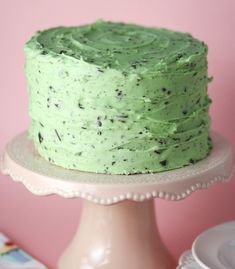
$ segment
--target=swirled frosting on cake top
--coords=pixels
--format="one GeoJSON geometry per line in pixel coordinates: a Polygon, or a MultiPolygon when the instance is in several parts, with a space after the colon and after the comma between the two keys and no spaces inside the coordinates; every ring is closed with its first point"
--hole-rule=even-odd
{"type": "Polygon", "coordinates": [[[189,72],[189,63],[195,63],[194,69],[200,69],[206,63],[205,54],[207,51],[207,46],[203,43],[195,39],[189,34],[179,32],[175,32],[164,29],[148,28],[131,24],[115,23],[109,23],[102,21],[98,21],[90,25],[86,25],[78,27],[63,27],[51,29],[39,34],[37,38],[38,43],[44,48],[45,52],[57,54],[63,54],[79,60],[82,59],[86,62],[95,64],[105,68],[113,68],[119,70],[124,70],[128,72],[138,69],[139,72],[177,72],[189,72]]]}
{"type": "Polygon", "coordinates": [[[66,168],[92,172],[121,174],[155,172],[181,167],[197,161],[206,157],[211,147],[209,136],[210,119],[208,109],[211,102],[207,94],[207,85],[209,80],[207,74],[207,46],[187,33],[176,32],[165,29],[145,27],[139,25],[109,22],[100,20],[92,24],[75,27],[60,27],[38,32],[25,45],[26,59],[26,71],[29,87],[30,107],[29,111],[32,121],[30,128],[30,135],[39,153],[45,158],[51,162],[66,168]]]}

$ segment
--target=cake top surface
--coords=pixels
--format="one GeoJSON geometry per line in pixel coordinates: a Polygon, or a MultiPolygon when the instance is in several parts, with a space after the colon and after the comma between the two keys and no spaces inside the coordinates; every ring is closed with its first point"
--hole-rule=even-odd
{"type": "Polygon", "coordinates": [[[177,32],[161,28],[145,27],[140,25],[98,20],[94,23],[75,27],[63,27],[51,28],[47,30],[38,32],[30,41],[26,43],[26,47],[37,49],[44,55],[49,54],[53,56],[63,55],[65,57],[69,57],[75,60],[81,60],[98,66],[102,68],[110,68],[130,72],[149,72],[154,71],[167,72],[171,71],[176,72],[190,72],[190,68],[195,71],[205,65],[205,56],[207,53],[207,45],[194,37],[189,33],[177,32]]]}

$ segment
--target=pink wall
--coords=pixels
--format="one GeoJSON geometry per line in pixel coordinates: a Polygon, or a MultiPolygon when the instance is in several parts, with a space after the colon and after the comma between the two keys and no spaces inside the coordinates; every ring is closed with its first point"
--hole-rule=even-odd
{"type": "MultiPolygon", "coordinates": [[[[5,144],[9,139],[28,127],[29,119],[27,112],[27,96],[23,65],[24,61],[23,44],[36,30],[59,25],[77,25],[94,21],[98,18],[139,23],[147,25],[161,26],[183,31],[189,31],[209,44],[209,72],[215,77],[209,88],[210,94],[214,102],[212,106],[211,113],[213,120],[213,128],[223,134],[235,147],[235,93],[234,89],[235,81],[235,37],[234,33],[235,21],[235,1],[231,0],[216,1],[210,0],[180,0],[176,1],[164,0],[111,0],[87,1],[71,0],[62,1],[54,0],[42,0],[38,1],[26,0],[0,0],[0,31],[1,35],[0,44],[1,51],[0,72],[0,152],[2,152],[5,144]]],[[[55,269],[56,259],[71,238],[76,228],[80,212],[80,199],[72,200],[66,200],[55,196],[42,198],[33,196],[23,186],[12,182],[8,177],[0,175],[0,229],[6,233],[31,253],[55,269]]],[[[208,227],[235,218],[235,180],[223,185],[215,185],[209,190],[196,193],[184,201],[176,202],[156,201],[161,233],[166,243],[176,258],[186,249],[189,248],[195,236],[208,227]]]]}

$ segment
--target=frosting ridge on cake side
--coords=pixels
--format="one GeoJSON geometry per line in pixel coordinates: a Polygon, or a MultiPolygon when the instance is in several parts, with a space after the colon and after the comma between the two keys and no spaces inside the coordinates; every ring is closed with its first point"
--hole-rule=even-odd
{"type": "Polygon", "coordinates": [[[39,153],[45,158],[51,162],[66,168],[92,172],[121,174],[155,172],[181,167],[197,161],[206,157],[211,147],[211,142],[209,137],[210,119],[208,111],[211,101],[207,93],[207,86],[209,79],[207,73],[207,45],[186,33],[175,32],[165,29],[144,27],[139,25],[109,22],[100,20],[92,24],[75,27],[59,27],[39,32],[28,41],[25,47],[26,59],[26,72],[29,89],[29,113],[32,120],[30,128],[30,135],[39,153]]]}

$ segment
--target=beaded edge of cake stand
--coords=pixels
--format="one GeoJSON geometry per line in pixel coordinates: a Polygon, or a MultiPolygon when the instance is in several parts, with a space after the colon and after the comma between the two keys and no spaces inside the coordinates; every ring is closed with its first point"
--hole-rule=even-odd
{"type": "Polygon", "coordinates": [[[78,197],[83,198],[95,203],[104,205],[108,205],[120,202],[126,200],[131,200],[139,202],[155,198],[159,198],[167,200],[176,201],[181,200],[192,194],[195,191],[209,188],[212,184],[217,183],[221,183],[229,181],[231,177],[220,176],[216,176],[206,182],[200,183],[201,182],[196,183],[184,191],[180,193],[173,193],[161,190],[154,190],[150,192],[142,193],[134,193],[129,192],[116,195],[112,197],[106,198],[95,196],[87,192],[67,190],[56,187],[42,188],[36,188],[30,183],[26,180],[19,176],[14,174],[8,169],[1,169],[4,175],[9,175],[15,182],[19,182],[23,183],[26,188],[31,192],[36,195],[43,196],[57,194],[65,198],[74,198],[78,197]]]}

